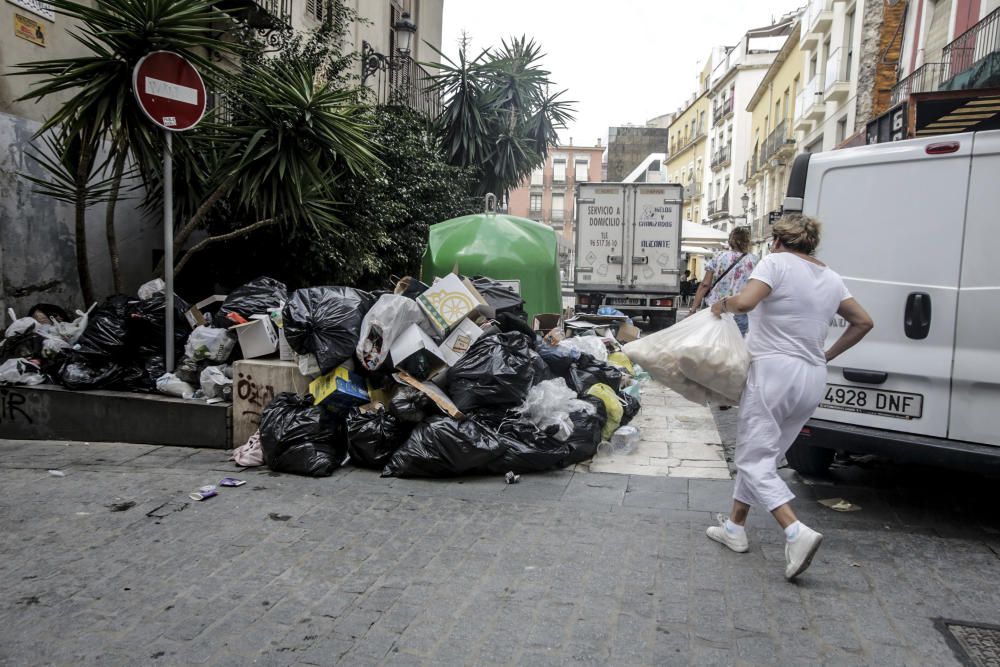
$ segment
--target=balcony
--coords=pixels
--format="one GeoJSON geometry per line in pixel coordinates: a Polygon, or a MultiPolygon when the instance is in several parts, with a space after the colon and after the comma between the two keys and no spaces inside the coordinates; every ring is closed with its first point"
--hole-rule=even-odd
{"type": "Polygon", "coordinates": [[[943,48],[941,62],[927,63],[893,86],[890,105],[894,106],[904,101],[913,93],[928,92],[944,90],[953,91],[1000,87],[1000,7],[943,48]]]}
{"type": "Polygon", "coordinates": [[[714,170],[720,169],[729,166],[731,163],[731,144],[727,144],[726,146],[722,147],[712,155],[711,164],[711,168],[714,170]]]}
{"type": "Polygon", "coordinates": [[[262,31],[267,31],[291,29],[292,23],[291,18],[292,0],[221,0],[213,3],[215,7],[231,16],[235,20],[251,28],[262,31]]]}
{"type": "Polygon", "coordinates": [[[693,181],[683,186],[683,199],[685,202],[690,201],[701,196],[702,194],[702,184],[695,181],[693,181]]]}
{"type": "Polygon", "coordinates": [[[673,150],[670,151],[669,156],[673,157],[682,153],[706,137],[705,128],[699,127],[695,130],[694,134],[684,138],[684,141],[679,146],[677,145],[672,146],[673,150]]]}
{"type": "Polygon", "coordinates": [[[809,131],[812,121],[822,119],[825,115],[825,106],[822,102],[822,93],[819,89],[820,78],[818,74],[813,77],[799,93],[796,98],[795,117],[794,129],[809,131]]]}
{"type": "Polygon", "coordinates": [[[830,30],[833,21],[832,0],[811,0],[803,17],[801,32],[800,48],[804,50],[813,50],[821,44],[826,33],[830,30]]]}
{"type": "Polygon", "coordinates": [[[728,188],[719,199],[709,202],[708,207],[708,214],[709,218],[719,218],[729,213],[729,206],[728,202],[729,198],[729,191],[728,188]]]}
{"type": "Polygon", "coordinates": [[[843,48],[837,48],[830,53],[826,63],[824,95],[824,100],[831,102],[842,102],[847,100],[850,94],[849,68],[850,62],[843,48]]]}
{"type": "Polygon", "coordinates": [[[755,152],[751,159],[746,163],[744,171],[744,183],[747,185],[751,185],[756,181],[758,172],[758,154],[755,152]]]}
{"type": "Polygon", "coordinates": [[[415,61],[407,56],[396,54],[388,59],[388,65],[383,69],[377,70],[373,75],[374,83],[369,84],[374,92],[377,103],[381,105],[406,107],[423,114],[434,120],[440,115],[442,107],[441,97],[427,71],[415,61]]]}
{"type": "Polygon", "coordinates": [[[791,127],[787,120],[782,120],[768,136],[765,142],[760,158],[760,168],[764,169],[766,165],[767,161],[774,159],[779,161],[789,157],[795,153],[795,140],[792,134],[791,127]]]}
{"type": "Polygon", "coordinates": [[[734,97],[730,97],[713,106],[713,126],[718,126],[727,118],[732,115],[734,108],[734,97]]]}

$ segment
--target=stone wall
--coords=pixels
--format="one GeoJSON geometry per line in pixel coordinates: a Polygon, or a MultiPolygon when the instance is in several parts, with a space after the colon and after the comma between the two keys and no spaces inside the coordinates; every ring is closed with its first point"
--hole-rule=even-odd
{"type": "Polygon", "coordinates": [[[607,170],[607,182],[620,182],[651,153],[666,153],[668,148],[668,138],[669,132],[668,128],[648,127],[611,127],[609,131],[607,170]]]}
{"type": "Polygon", "coordinates": [[[856,104],[856,118],[854,132],[864,131],[866,123],[889,109],[891,91],[897,80],[897,69],[902,41],[903,23],[906,2],[897,2],[891,5],[884,0],[866,1],[862,27],[863,32],[856,104]]]}

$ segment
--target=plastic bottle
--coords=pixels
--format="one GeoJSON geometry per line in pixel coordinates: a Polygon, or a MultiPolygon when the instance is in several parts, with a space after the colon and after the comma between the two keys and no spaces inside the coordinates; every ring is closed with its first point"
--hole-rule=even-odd
{"type": "Polygon", "coordinates": [[[611,447],[615,454],[629,454],[634,450],[640,439],[641,435],[639,428],[632,426],[620,426],[613,434],[611,440],[611,447]]]}

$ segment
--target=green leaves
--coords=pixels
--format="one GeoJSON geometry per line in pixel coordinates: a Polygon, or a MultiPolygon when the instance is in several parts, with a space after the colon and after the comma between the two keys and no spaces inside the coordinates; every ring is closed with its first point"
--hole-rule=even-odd
{"type": "Polygon", "coordinates": [[[549,147],[558,144],[557,132],[573,119],[572,102],[560,99],[565,91],[549,95],[550,73],[539,65],[543,55],[539,45],[523,36],[506,41],[497,49],[484,51],[471,60],[467,54],[467,45],[463,43],[455,61],[440,53],[443,63],[424,63],[427,67],[438,70],[433,76],[435,88],[446,100],[441,116],[437,120],[437,126],[447,158],[453,165],[477,167],[481,173],[477,189],[479,194],[490,192],[503,196],[529,176],[532,170],[543,163],[549,147]]]}

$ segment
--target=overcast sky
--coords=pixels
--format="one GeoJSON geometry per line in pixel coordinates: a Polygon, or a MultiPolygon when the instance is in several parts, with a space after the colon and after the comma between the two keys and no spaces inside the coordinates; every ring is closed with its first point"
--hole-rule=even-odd
{"type": "Polygon", "coordinates": [[[577,145],[593,145],[598,137],[606,144],[608,127],[630,123],[641,125],[651,118],[677,109],[697,87],[697,73],[714,45],[734,45],[748,28],[765,26],[792,9],[805,4],[806,0],[506,0],[501,2],[482,0],[444,0],[442,50],[453,58],[462,32],[468,33],[474,46],[483,48],[498,44],[506,36],[527,34],[541,44],[546,55],[543,61],[558,89],[568,89],[567,98],[577,101],[576,121],[559,136],[564,144],[571,136],[577,145]]]}

